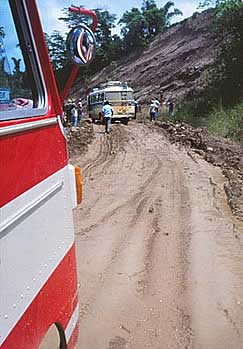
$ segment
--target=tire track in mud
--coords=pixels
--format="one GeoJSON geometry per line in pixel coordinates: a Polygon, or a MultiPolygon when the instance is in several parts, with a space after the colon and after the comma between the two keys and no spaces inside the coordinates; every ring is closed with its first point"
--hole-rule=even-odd
{"type": "MultiPolygon", "coordinates": [[[[101,178],[108,174],[109,168],[113,165],[117,155],[122,156],[120,160],[122,164],[125,162],[126,158],[128,152],[126,148],[130,146],[128,141],[129,135],[124,128],[118,126],[113,130],[111,134],[107,135],[105,133],[98,131],[98,127],[96,125],[96,134],[99,134],[94,145],[95,149],[96,149],[98,154],[93,159],[89,159],[85,161],[82,167],[82,174],[84,181],[90,179],[95,180],[97,176],[97,178],[101,178]]],[[[97,227],[97,225],[106,221],[106,217],[109,218],[109,212],[105,217],[101,218],[98,224],[94,224],[89,227],[84,228],[76,232],[77,235],[82,235],[88,232],[97,227]]],[[[90,207],[85,210],[84,214],[87,216],[91,215],[92,207],[90,207]]],[[[110,212],[111,216],[112,216],[120,209],[126,204],[117,207],[114,211],[110,212]]],[[[96,204],[101,200],[101,196],[96,200],[96,204]]],[[[131,167],[133,165],[131,162],[131,167]]]]}
{"type": "Polygon", "coordinates": [[[142,198],[146,190],[147,192],[152,185],[153,187],[154,180],[157,176],[160,170],[162,165],[161,160],[157,159],[158,163],[156,167],[151,174],[145,181],[138,189],[136,193],[134,194],[123,203],[112,210],[107,212],[103,217],[94,224],[88,227],[78,230],[77,235],[82,235],[87,233],[91,231],[100,225],[106,223],[106,221],[111,219],[114,215],[118,213],[122,210],[132,206],[134,207],[135,214],[133,215],[132,220],[130,224],[131,229],[136,223],[136,222],[141,215],[144,208],[149,198],[150,197],[142,198]]]}
{"type": "Polygon", "coordinates": [[[99,136],[99,141],[96,143],[100,144],[98,153],[97,157],[84,167],[82,173],[83,171],[84,176],[88,176],[94,174],[97,172],[105,174],[108,168],[113,162],[117,154],[117,152],[122,150],[123,145],[122,130],[118,127],[113,133],[108,135],[104,133],[99,136]]]}
{"type": "MultiPolygon", "coordinates": [[[[190,298],[191,286],[198,288],[197,279],[190,269],[192,258],[191,244],[195,243],[200,246],[195,255],[208,245],[201,246],[198,240],[197,230],[205,227],[198,227],[197,221],[190,211],[194,209],[192,196],[198,195],[199,209],[202,202],[200,195],[206,197],[205,201],[215,200],[215,193],[208,191],[207,169],[200,165],[205,171],[201,179],[202,172],[198,171],[199,165],[182,151],[177,150],[175,146],[170,146],[156,130],[135,123],[134,127],[115,126],[108,137],[97,134],[93,149],[94,162],[85,167],[85,176],[93,175],[92,185],[88,189],[90,194],[80,217],[80,226],[77,230],[77,240],[80,251],[81,275],[84,279],[81,290],[84,294],[81,299],[80,329],[81,333],[80,346],[88,349],[121,348],[156,348],[171,347],[194,348],[194,337],[199,336],[195,329],[195,307],[190,298]],[[113,186],[111,180],[121,177],[121,186],[118,179],[113,186]]],[[[88,187],[90,178],[86,178],[88,187]]],[[[220,213],[217,210],[216,220],[220,213]]]]}
{"type": "MultiPolygon", "coordinates": [[[[107,264],[99,278],[99,285],[87,303],[92,304],[100,287],[105,283],[106,276],[110,271],[116,261],[127,247],[131,234],[136,234],[134,229],[140,222],[140,218],[146,215],[149,208],[148,204],[151,199],[151,193],[155,184],[159,181],[159,173],[161,170],[163,164],[159,157],[155,157],[153,164],[155,167],[149,175],[137,189],[135,194],[130,197],[123,203],[111,211],[108,211],[98,222],[78,231],[77,235],[84,235],[84,240],[93,239],[92,235],[85,235],[93,231],[100,226],[104,225],[108,221],[117,214],[121,214],[121,211],[133,207],[133,212],[131,212],[131,219],[126,230],[127,230],[112,248],[113,252],[109,262],[107,264]]],[[[154,231],[151,235],[148,231],[149,238],[144,243],[145,247],[144,247],[146,258],[148,260],[152,252],[153,241],[155,240],[154,231]]],[[[127,276],[131,280],[139,274],[141,279],[142,274],[147,274],[149,268],[150,262],[146,262],[145,265],[146,265],[145,269],[137,273],[127,276]]],[[[155,229],[155,233],[156,235],[159,231],[156,225],[156,219],[154,219],[153,225],[155,229]]],[[[142,286],[138,283],[137,288],[137,293],[140,297],[142,292],[138,290],[142,286]]],[[[128,150],[124,149],[124,152],[133,151],[132,147],[128,150]]],[[[86,309],[86,312],[82,314],[81,319],[87,313],[88,309],[86,309]]],[[[136,142],[137,148],[139,142],[136,142]]],[[[143,151],[139,150],[143,153],[143,151]]]]}

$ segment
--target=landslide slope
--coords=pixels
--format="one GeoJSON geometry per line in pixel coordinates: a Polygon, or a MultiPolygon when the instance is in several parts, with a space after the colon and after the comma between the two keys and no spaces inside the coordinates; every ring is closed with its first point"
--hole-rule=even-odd
{"type": "Polygon", "coordinates": [[[199,14],[196,14],[190,18],[179,23],[172,25],[166,32],[161,34],[151,43],[149,47],[139,54],[124,58],[118,62],[114,62],[94,76],[90,79],[89,84],[80,90],[81,80],[75,87],[73,91],[73,96],[85,98],[90,89],[109,79],[116,80],[127,81],[134,88],[136,97],[141,103],[145,103],[150,100],[152,96],[158,95],[161,90],[164,91],[165,96],[172,94],[177,98],[182,98],[196,88],[202,86],[205,75],[210,65],[214,63],[216,55],[220,46],[219,39],[216,35],[213,29],[214,14],[209,10],[199,14]]]}

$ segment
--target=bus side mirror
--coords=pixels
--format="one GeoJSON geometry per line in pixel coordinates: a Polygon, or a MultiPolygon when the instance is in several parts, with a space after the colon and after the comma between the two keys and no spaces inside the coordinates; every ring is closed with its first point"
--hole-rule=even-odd
{"type": "Polygon", "coordinates": [[[70,59],[76,64],[82,65],[89,64],[94,58],[96,54],[96,41],[93,33],[91,29],[89,29],[85,24],[80,24],[72,29],[68,35],[67,40],[67,49],[70,59]]]}

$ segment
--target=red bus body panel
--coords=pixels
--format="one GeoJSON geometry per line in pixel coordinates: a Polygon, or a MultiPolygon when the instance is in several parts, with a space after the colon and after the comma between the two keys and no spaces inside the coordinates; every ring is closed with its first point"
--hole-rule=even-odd
{"type": "MultiPolygon", "coordinates": [[[[68,165],[67,144],[60,125],[58,121],[55,124],[0,137],[0,178],[1,184],[0,209],[43,181],[68,165]]],[[[2,345],[0,349],[37,349],[48,329],[54,323],[60,326],[65,330],[78,303],[77,290],[77,280],[75,250],[74,244],[51,275],[31,304],[11,331],[2,345]]],[[[45,115],[23,119],[4,121],[0,121],[0,129],[12,126],[45,120],[62,115],[62,107],[44,36],[36,3],[34,0],[25,0],[37,49],[48,98],[48,107],[45,115]]],[[[78,323],[69,339],[68,348],[73,349],[77,340],[78,323]]]]}

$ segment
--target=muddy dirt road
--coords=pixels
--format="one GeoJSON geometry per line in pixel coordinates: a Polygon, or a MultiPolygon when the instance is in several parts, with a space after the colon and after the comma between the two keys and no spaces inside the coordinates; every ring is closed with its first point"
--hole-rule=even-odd
{"type": "Polygon", "coordinates": [[[241,240],[242,228],[232,217],[227,205],[223,188],[224,180],[219,169],[211,166],[196,155],[188,156],[186,152],[169,143],[161,131],[132,122],[129,126],[115,125],[111,135],[104,135],[102,126],[94,126],[95,138],[88,151],[82,158],[77,157],[72,161],[81,166],[84,180],[84,197],[82,205],[75,211],[76,240],[80,286],[80,328],[78,349],[117,349],[132,348],[136,349],[151,348],[157,349],[170,348],[198,348],[207,349],[228,348],[236,349],[243,348],[243,277],[241,240]]]}

